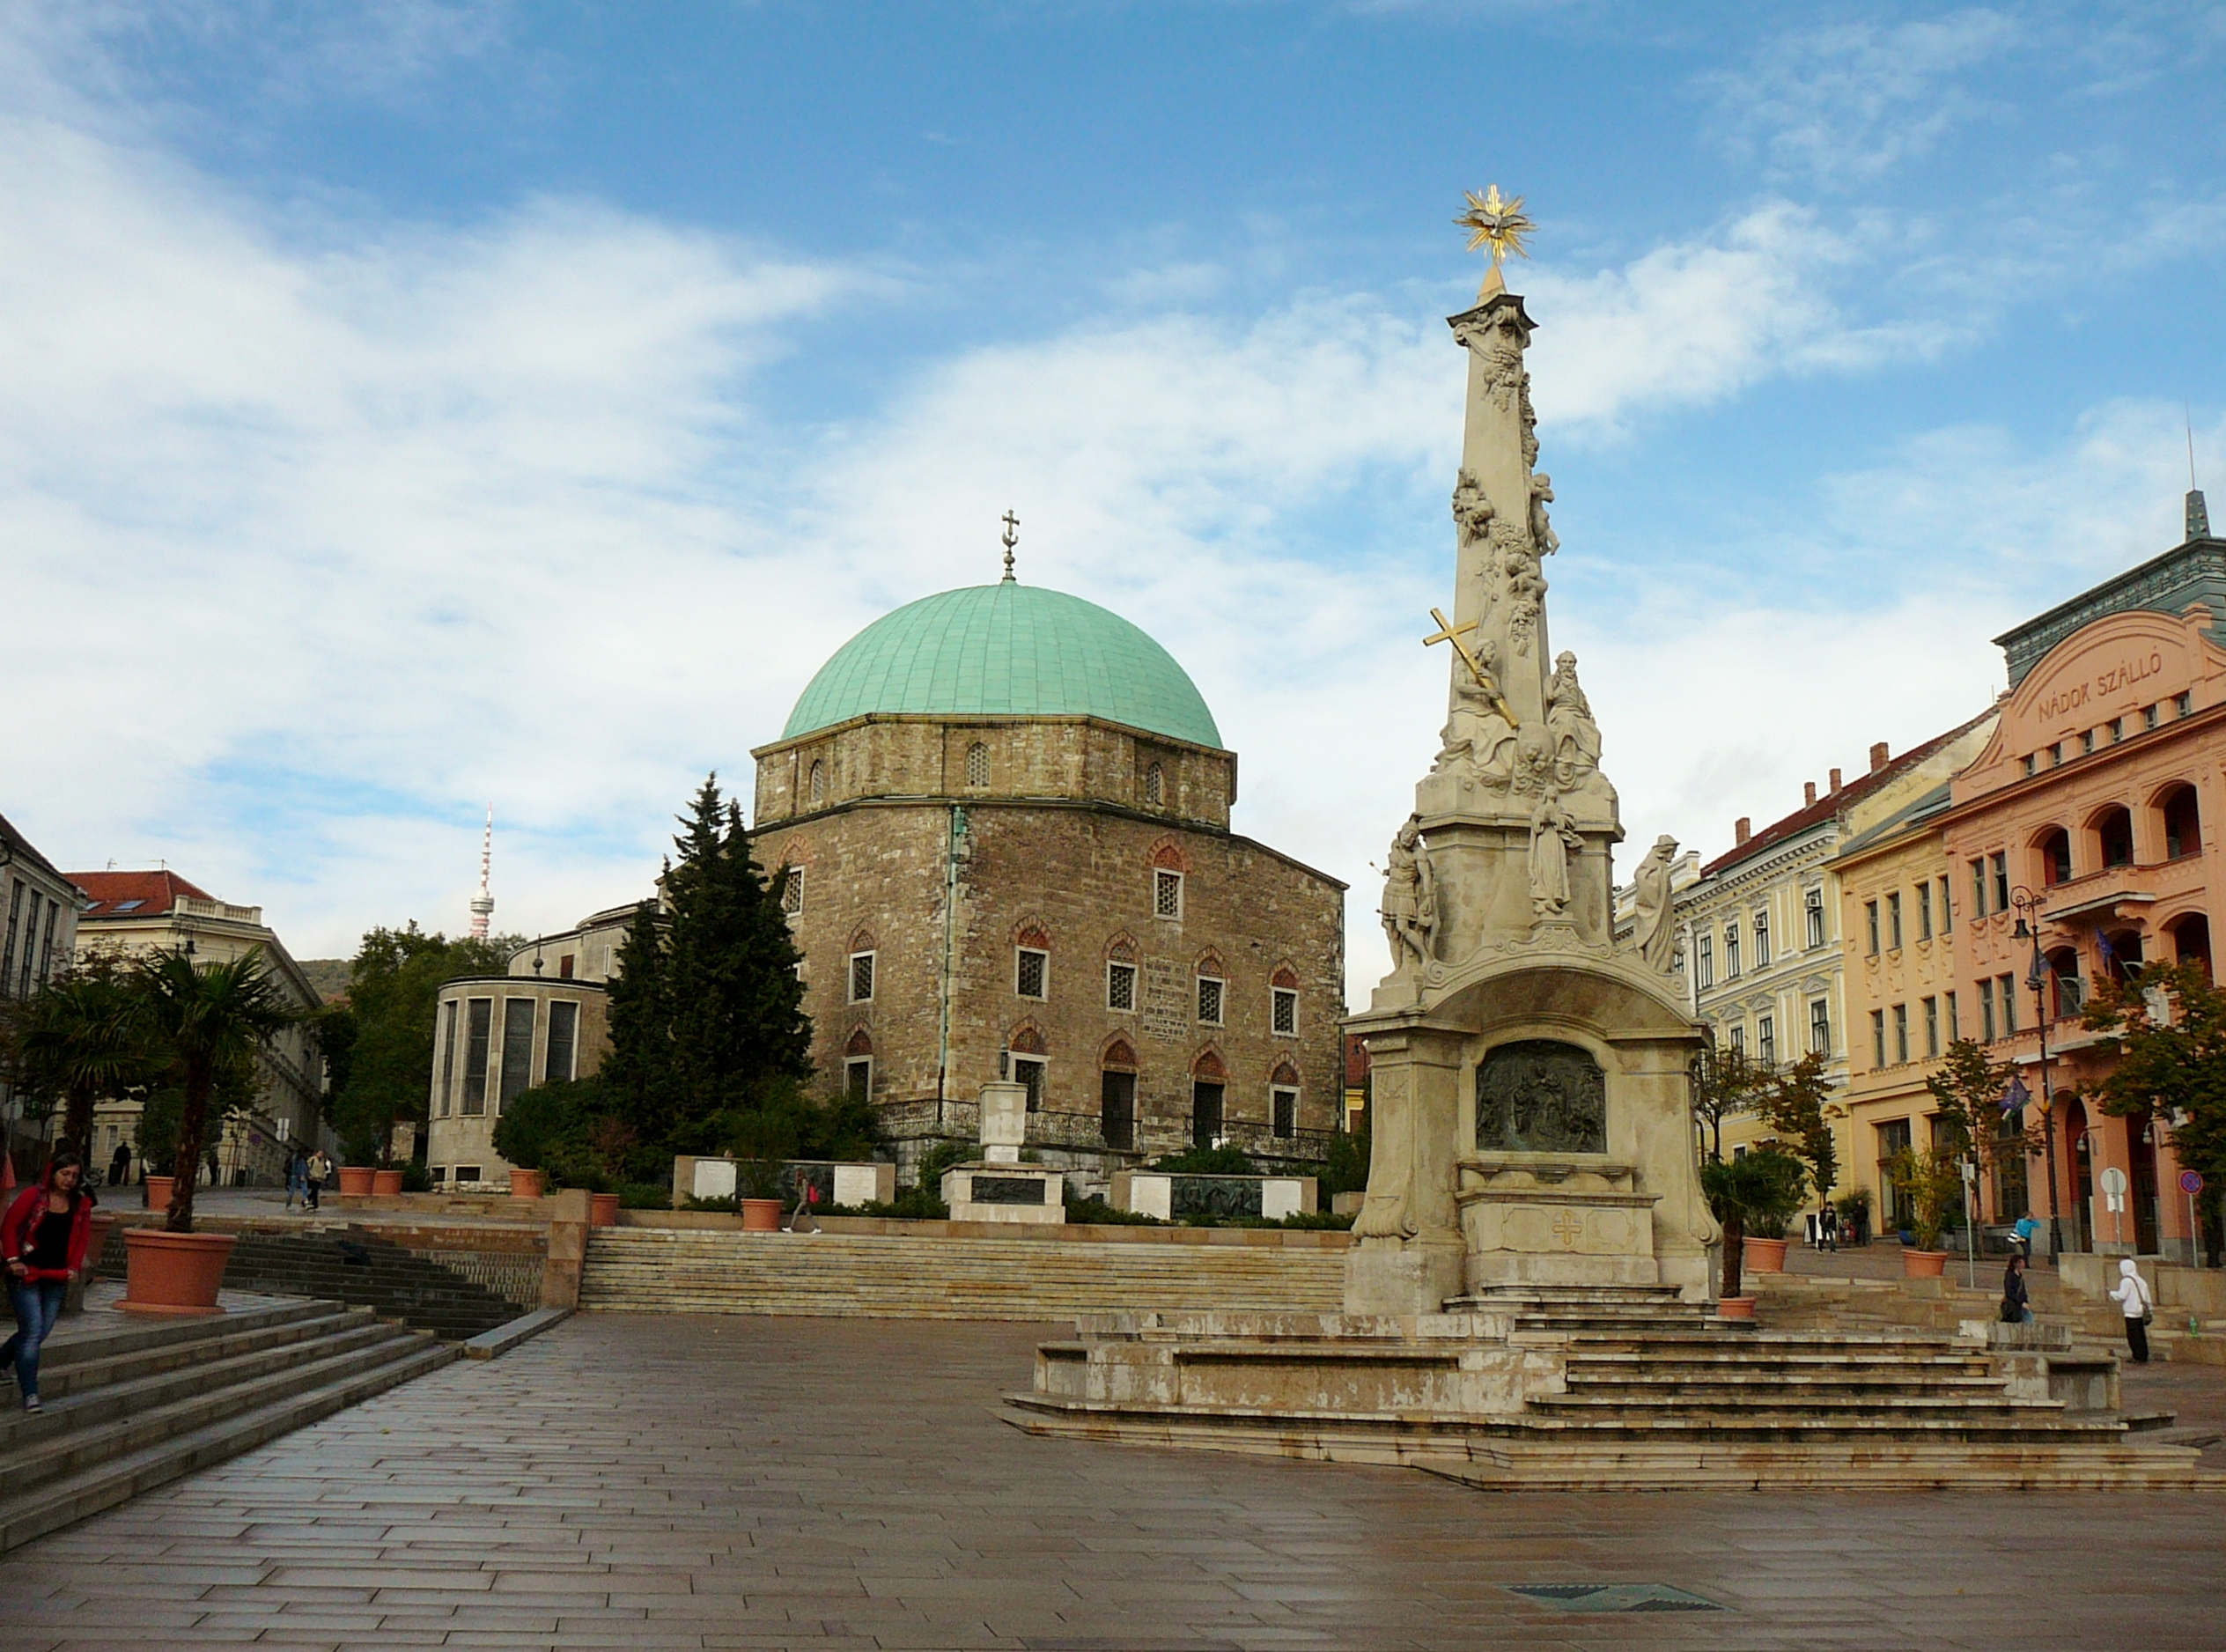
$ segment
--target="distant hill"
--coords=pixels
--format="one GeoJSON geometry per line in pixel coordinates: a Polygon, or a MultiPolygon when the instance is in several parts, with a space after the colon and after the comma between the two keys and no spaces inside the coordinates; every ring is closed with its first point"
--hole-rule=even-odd
{"type": "Polygon", "coordinates": [[[346,959],[297,960],[299,967],[322,1001],[329,1002],[345,993],[350,982],[350,961],[346,959]]]}

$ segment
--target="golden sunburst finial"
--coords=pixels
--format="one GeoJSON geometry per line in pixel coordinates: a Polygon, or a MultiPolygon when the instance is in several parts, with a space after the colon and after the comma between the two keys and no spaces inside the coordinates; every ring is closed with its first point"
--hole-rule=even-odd
{"type": "Polygon", "coordinates": [[[1470,209],[1454,220],[1456,225],[1470,231],[1467,251],[1488,247],[1490,263],[1483,291],[1489,293],[1494,286],[1505,286],[1500,273],[1504,260],[1510,253],[1528,258],[1529,254],[1523,238],[1535,232],[1536,225],[1522,210],[1525,197],[1503,198],[1494,182],[1482,196],[1472,191],[1464,192],[1470,209]]]}

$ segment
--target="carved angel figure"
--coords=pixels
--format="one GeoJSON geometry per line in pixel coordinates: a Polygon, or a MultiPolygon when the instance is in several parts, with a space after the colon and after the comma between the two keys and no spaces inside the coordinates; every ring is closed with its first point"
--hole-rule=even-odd
{"type": "Polygon", "coordinates": [[[1559,542],[1551,527],[1545,505],[1555,498],[1549,475],[1538,473],[1530,477],[1530,494],[1529,518],[1531,539],[1537,554],[1541,557],[1552,554],[1559,549],[1559,542]]]}
{"type": "Polygon", "coordinates": [[[1429,961],[1432,938],[1437,921],[1436,899],[1433,870],[1420,836],[1419,817],[1411,815],[1394,837],[1389,852],[1381,916],[1392,955],[1394,974],[1405,970],[1411,965],[1418,969],[1429,961]]]}
{"type": "Polygon", "coordinates": [[[1671,867],[1678,848],[1676,838],[1662,834],[1641,860],[1634,872],[1635,911],[1634,940],[1646,967],[1661,973],[1669,973],[1674,959],[1675,933],[1672,921],[1671,867]]]}

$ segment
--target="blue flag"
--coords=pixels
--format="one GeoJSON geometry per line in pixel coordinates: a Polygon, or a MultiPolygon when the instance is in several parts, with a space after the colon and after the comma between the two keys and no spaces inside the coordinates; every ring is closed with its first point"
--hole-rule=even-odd
{"type": "Polygon", "coordinates": [[[2022,1076],[2014,1074],[2001,1103],[2001,1109],[2006,1114],[2020,1110],[2031,1101],[2031,1093],[2022,1081],[2022,1076]]]}

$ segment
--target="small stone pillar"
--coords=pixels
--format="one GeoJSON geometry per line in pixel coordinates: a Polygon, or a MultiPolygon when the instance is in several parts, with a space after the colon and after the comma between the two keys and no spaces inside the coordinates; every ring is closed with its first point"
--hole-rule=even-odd
{"type": "Polygon", "coordinates": [[[1013,1081],[991,1081],[982,1088],[979,1110],[982,1158],[945,1172],[940,1191],[954,1221],[1064,1223],[1064,1173],[1046,1167],[1020,1162],[1026,1135],[1027,1093],[1025,1086],[1013,1081]]]}

